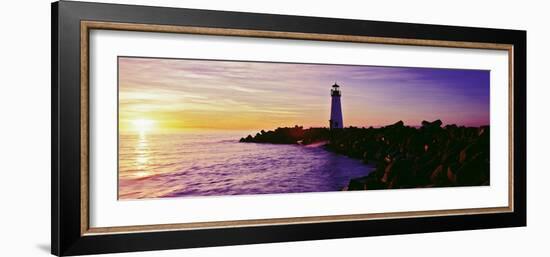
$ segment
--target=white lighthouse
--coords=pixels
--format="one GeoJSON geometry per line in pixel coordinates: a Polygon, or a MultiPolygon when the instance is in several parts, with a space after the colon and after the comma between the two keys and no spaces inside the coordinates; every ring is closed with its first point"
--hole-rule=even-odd
{"type": "Polygon", "coordinates": [[[331,96],[332,100],[331,105],[331,114],[329,122],[329,125],[330,129],[334,129],[343,128],[343,120],[341,104],[341,92],[337,83],[335,83],[332,87],[331,92],[331,96]]]}

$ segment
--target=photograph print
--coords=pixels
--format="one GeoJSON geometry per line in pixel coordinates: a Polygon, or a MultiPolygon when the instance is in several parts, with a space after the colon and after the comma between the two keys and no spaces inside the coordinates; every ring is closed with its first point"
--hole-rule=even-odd
{"type": "Polygon", "coordinates": [[[490,70],[484,70],[330,64],[264,62],[222,60],[181,59],[120,56],[118,60],[118,132],[118,199],[123,200],[181,197],[376,190],[418,189],[442,187],[490,186],[489,142],[490,136],[490,70]]]}

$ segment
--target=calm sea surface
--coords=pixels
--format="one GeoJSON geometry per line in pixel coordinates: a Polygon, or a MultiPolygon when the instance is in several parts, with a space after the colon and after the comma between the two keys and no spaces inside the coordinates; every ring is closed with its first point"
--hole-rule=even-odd
{"type": "Polygon", "coordinates": [[[350,178],[365,176],[374,169],[353,159],[329,152],[320,147],[293,145],[282,145],[247,143],[238,143],[240,138],[253,133],[249,132],[206,132],[196,133],[186,132],[176,134],[154,135],[139,134],[131,135],[120,135],[119,150],[119,198],[126,199],[191,196],[283,193],[339,191],[348,184],[350,178]]]}

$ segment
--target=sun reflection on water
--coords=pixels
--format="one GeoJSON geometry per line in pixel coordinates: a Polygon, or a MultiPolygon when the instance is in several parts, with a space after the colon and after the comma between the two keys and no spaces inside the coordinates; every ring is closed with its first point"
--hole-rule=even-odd
{"type": "Polygon", "coordinates": [[[145,177],[152,175],[152,173],[149,169],[150,157],[150,151],[149,142],[146,135],[144,131],[139,133],[137,142],[135,148],[135,159],[134,161],[136,169],[140,171],[134,173],[134,176],[138,178],[145,177]]]}

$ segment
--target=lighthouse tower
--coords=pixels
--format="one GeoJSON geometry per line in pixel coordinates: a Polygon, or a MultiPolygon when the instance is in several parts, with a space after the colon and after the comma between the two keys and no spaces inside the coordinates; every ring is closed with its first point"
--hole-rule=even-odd
{"type": "Polygon", "coordinates": [[[332,87],[331,92],[331,96],[332,100],[331,105],[331,114],[329,122],[329,125],[330,129],[336,129],[343,128],[343,120],[341,104],[341,92],[339,88],[339,85],[335,83],[332,87]]]}

